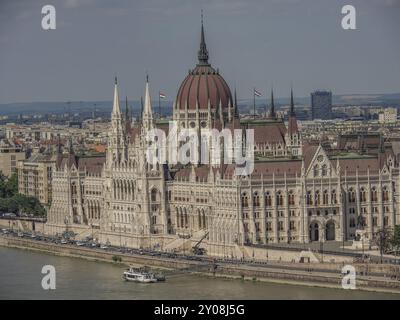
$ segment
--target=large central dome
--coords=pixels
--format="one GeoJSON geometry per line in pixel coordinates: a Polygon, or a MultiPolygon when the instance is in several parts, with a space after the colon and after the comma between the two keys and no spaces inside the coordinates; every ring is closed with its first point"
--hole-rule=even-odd
{"type": "Polygon", "coordinates": [[[212,68],[208,61],[208,52],[206,47],[203,24],[202,22],[201,31],[201,38],[200,49],[198,52],[198,65],[192,70],[190,70],[188,74],[180,86],[177,95],[175,109],[185,110],[187,106],[187,110],[196,110],[197,106],[201,110],[208,109],[208,103],[213,111],[221,104],[223,110],[229,107],[227,106],[233,107],[232,95],[228,85],[221,75],[220,76],[219,71],[212,68]]]}

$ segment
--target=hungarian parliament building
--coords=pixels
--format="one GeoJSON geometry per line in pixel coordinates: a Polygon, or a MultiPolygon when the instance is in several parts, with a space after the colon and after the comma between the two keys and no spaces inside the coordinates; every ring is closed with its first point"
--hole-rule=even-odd
{"type": "Polygon", "coordinates": [[[169,126],[165,119],[156,119],[152,108],[149,84],[147,79],[141,115],[135,122],[127,112],[121,111],[117,80],[115,83],[113,105],[106,157],[76,155],[71,144],[67,153],[59,151],[52,179],[52,202],[48,214],[47,229],[54,234],[61,234],[67,230],[73,230],[79,234],[93,235],[102,243],[138,248],[160,248],[164,250],[185,250],[199,244],[207,251],[211,246],[215,248],[230,247],[233,254],[243,245],[252,244],[302,243],[353,240],[359,230],[363,230],[366,239],[371,241],[379,230],[392,227],[399,222],[399,166],[391,145],[377,134],[357,134],[338,137],[338,142],[333,146],[318,142],[304,141],[298,126],[292,92],[287,123],[276,114],[272,93],[269,113],[255,117],[240,117],[235,91],[233,95],[226,81],[210,64],[202,24],[200,46],[197,63],[180,85],[173,106],[172,120],[178,124],[178,129],[191,128],[200,133],[204,129],[254,130],[254,169],[247,175],[235,175],[236,164],[174,164],[164,163],[153,165],[146,160],[146,151],[149,146],[146,136],[150,130],[157,128],[168,134],[169,126]]]}

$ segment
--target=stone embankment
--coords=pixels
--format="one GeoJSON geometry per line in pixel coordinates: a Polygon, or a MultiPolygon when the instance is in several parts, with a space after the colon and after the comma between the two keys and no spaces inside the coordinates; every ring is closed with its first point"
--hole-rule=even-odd
{"type": "MultiPolygon", "coordinates": [[[[194,272],[209,275],[236,278],[256,281],[271,281],[285,283],[341,288],[342,276],[341,271],[344,263],[307,264],[270,262],[261,264],[249,263],[236,263],[219,262],[215,264],[210,261],[200,261],[134,254],[127,254],[104,250],[42,242],[37,240],[0,235],[0,246],[34,250],[57,255],[82,258],[97,261],[112,262],[115,257],[120,257],[122,265],[146,265],[154,268],[175,270],[171,273],[188,272],[194,272]]],[[[400,293],[399,271],[398,266],[369,264],[353,264],[357,272],[356,284],[358,289],[400,293]]]]}

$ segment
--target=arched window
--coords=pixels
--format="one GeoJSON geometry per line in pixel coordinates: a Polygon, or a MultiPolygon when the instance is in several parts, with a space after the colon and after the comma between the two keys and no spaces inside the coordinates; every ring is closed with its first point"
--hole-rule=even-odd
{"type": "Polygon", "coordinates": [[[371,190],[371,201],[374,202],[378,201],[378,199],[376,187],[373,187],[371,190]]]}
{"type": "Polygon", "coordinates": [[[157,201],[158,194],[158,190],[156,189],[152,189],[151,192],[151,201],[153,202],[157,201]]]}
{"type": "Polygon", "coordinates": [[[384,201],[389,201],[389,192],[386,186],[384,188],[383,186],[382,197],[383,201],[386,202],[384,201]]]}
{"type": "Polygon", "coordinates": [[[336,190],[332,190],[331,195],[331,203],[333,204],[337,204],[337,199],[336,190]]]}
{"type": "Polygon", "coordinates": [[[307,191],[306,202],[307,200],[307,205],[313,205],[313,201],[311,191],[307,191]]]}
{"type": "Polygon", "coordinates": [[[322,165],[321,171],[321,175],[323,176],[327,176],[328,173],[327,166],[325,163],[324,165],[322,165]]]}
{"type": "Polygon", "coordinates": [[[278,207],[279,206],[282,206],[283,204],[283,196],[280,190],[279,192],[278,190],[276,198],[277,202],[278,207]]]}
{"type": "Polygon", "coordinates": [[[316,205],[320,205],[320,193],[318,189],[315,193],[315,203],[316,205]]]}
{"type": "Polygon", "coordinates": [[[354,203],[356,201],[356,197],[355,192],[353,188],[350,188],[349,190],[348,197],[349,203],[354,203]]]}
{"type": "Polygon", "coordinates": [[[290,190],[288,195],[288,199],[289,205],[295,205],[295,194],[294,196],[293,190],[290,190]]]}
{"type": "Polygon", "coordinates": [[[319,167],[320,166],[316,165],[313,167],[313,171],[314,177],[320,176],[319,175],[319,167]]]}
{"type": "Polygon", "coordinates": [[[362,187],[360,190],[360,201],[361,203],[366,202],[366,192],[364,188],[362,187]]]}
{"type": "Polygon", "coordinates": [[[247,208],[248,206],[248,197],[246,193],[243,193],[241,199],[242,207],[247,208]]]}
{"type": "Polygon", "coordinates": [[[329,197],[328,190],[324,190],[323,195],[323,203],[324,205],[328,205],[329,203],[329,197]]]}
{"type": "Polygon", "coordinates": [[[265,195],[265,206],[267,207],[271,207],[272,205],[272,198],[269,192],[268,191],[265,195]]]}
{"type": "Polygon", "coordinates": [[[255,192],[253,196],[253,204],[255,207],[259,207],[260,205],[260,198],[257,192],[255,192]]]}

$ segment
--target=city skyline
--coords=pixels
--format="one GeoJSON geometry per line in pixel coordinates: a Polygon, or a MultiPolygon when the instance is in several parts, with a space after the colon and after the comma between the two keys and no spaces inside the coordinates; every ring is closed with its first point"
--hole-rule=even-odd
{"type": "Polygon", "coordinates": [[[344,3],[326,3],[289,1],[264,3],[257,1],[201,1],[190,6],[179,1],[170,1],[166,4],[156,0],[144,3],[129,3],[121,0],[118,8],[112,8],[104,1],[54,1],[57,12],[57,30],[43,31],[40,26],[42,4],[23,2],[17,3],[5,2],[0,6],[1,24],[0,41],[4,46],[0,63],[0,103],[47,101],[76,101],[109,100],[109,88],[114,75],[118,75],[122,94],[137,99],[143,92],[145,73],[149,73],[153,88],[165,92],[169,101],[174,100],[178,89],[175,85],[184,77],[195,62],[199,37],[200,11],[204,9],[205,33],[212,65],[222,71],[230,86],[237,89],[239,98],[250,99],[253,86],[265,94],[273,85],[276,97],[287,97],[292,83],[297,96],[307,96],[316,89],[329,89],[335,94],[397,93],[400,84],[397,75],[400,70],[399,58],[400,46],[395,40],[396,19],[400,14],[400,1],[353,1],[357,12],[357,30],[343,30],[340,25],[342,15],[340,11],[344,3]]]}

